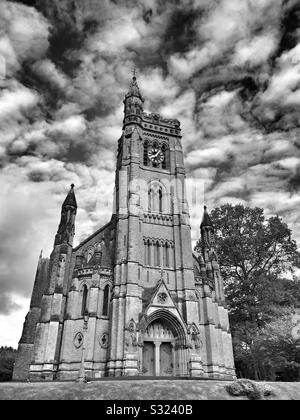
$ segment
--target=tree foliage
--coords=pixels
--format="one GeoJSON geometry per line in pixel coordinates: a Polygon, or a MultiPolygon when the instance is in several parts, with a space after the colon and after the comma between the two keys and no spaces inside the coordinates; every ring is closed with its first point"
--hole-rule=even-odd
{"type": "Polygon", "coordinates": [[[4,382],[12,380],[13,368],[17,351],[11,347],[0,347],[0,382],[4,382]]]}
{"type": "MultiPolygon", "coordinates": [[[[300,255],[290,229],[278,216],[265,219],[263,209],[257,208],[252,209],[241,205],[234,206],[227,204],[213,210],[211,216],[215,227],[216,245],[225,287],[233,337],[234,349],[236,363],[246,375],[256,379],[268,376],[263,366],[269,366],[274,375],[275,364],[270,363],[271,355],[275,361],[275,353],[259,352],[257,346],[259,341],[262,349],[261,340],[263,336],[266,341],[266,348],[270,348],[271,338],[265,333],[281,325],[282,307],[291,314],[295,308],[300,306],[300,281],[295,274],[300,266],[300,255]]],[[[287,354],[285,360],[290,360],[287,354]]]]}

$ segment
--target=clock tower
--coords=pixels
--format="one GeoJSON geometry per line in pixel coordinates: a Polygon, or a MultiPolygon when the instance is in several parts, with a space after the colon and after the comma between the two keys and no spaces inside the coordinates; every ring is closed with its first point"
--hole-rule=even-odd
{"type": "MultiPolygon", "coordinates": [[[[201,238],[196,249],[192,251],[189,211],[186,195],[185,175],[180,122],[175,119],[167,119],[156,113],[144,113],[144,101],[135,74],[124,100],[124,116],[122,134],[118,142],[113,213],[110,221],[73,249],[70,241],[64,237],[57,243],[46,273],[41,271],[41,261],[34,288],[39,293],[26,319],[14,373],[14,379],[76,379],[84,366],[86,375],[92,378],[125,376],[178,377],[192,376],[231,379],[235,377],[231,338],[222,280],[214,243],[214,227],[205,208],[201,229],[201,238]]],[[[71,214],[76,213],[77,205],[73,184],[67,202],[72,198],[71,214]]],[[[75,215],[71,230],[74,234],[75,215]]]]}
{"type": "MultiPolygon", "coordinates": [[[[195,276],[195,270],[199,263],[192,250],[189,211],[186,196],[185,175],[180,122],[175,119],[166,119],[156,113],[146,114],[143,109],[144,101],[134,75],[124,102],[123,133],[119,141],[116,176],[116,204],[114,217],[116,225],[116,248],[114,272],[114,291],[112,302],[111,352],[108,367],[108,375],[115,375],[186,376],[219,375],[220,368],[215,369],[209,360],[209,367],[205,367],[203,353],[212,346],[217,345],[217,337],[211,337],[212,343],[205,343],[208,329],[200,312],[205,310],[209,297],[205,295],[203,300],[195,276]]],[[[226,369],[232,367],[226,372],[231,376],[233,367],[231,341],[228,331],[228,321],[227,312],[222,305],[222,321],[218,321],[219,327],[225,331],[229,338],[226,351],[231,358],[226,369]]]]}

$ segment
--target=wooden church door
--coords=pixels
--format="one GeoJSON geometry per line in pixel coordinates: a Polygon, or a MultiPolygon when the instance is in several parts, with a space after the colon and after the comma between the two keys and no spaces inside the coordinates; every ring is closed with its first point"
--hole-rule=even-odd
{"type": "Polygon", "coordinates": [[[172,352],[172,347],[170,343],[161,343],[160,350],[160,376],[172,376],[173,374],[172,352]]]}
{"type": "Polygon", "coordinates": [[[148,376],[155,376],[155,347],[153,343],[154,342],[146,342],[144,343],[143,352],[143,375],[148,376]]]}

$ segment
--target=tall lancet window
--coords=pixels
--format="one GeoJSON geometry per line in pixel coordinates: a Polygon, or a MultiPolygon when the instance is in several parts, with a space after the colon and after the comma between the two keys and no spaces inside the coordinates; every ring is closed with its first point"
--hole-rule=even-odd
{"type": "Polygon", "coordinates": [[[144,244],[144,259],[145,265],[148,265],[148,241],[145,241],[144,244]]]}
{"type": "Polygon", "coordinates": [[[158,193],[158,210],[161,214],[163,211],[163,194],[162,189],[160,186],[158,193]]]}
{"type": "Polygon", "coordinates": [[[165,193],[162,186],[158,184],[152,184],[148,191],[148,210],[149,212],[162,213],[166,212],[167,205],[165,193]]]}
{"type": "Polygon", "coordinates": [[[109,285],[106,285],[104,289],[103,302],[103,308],[102,315],[104,316],[108,316],[109,312],[109,301],[110,289],[109,285]]]}
{"type": "Polygon", "coordinates": [[[169,258],[169,244],[167,242],[164,244],[163,253],[164,263],[164,267],[170,267],[169,258]]]}
{"type": "Polygon", "coordinates": [[[168,243],[166,245],[166,267],[170,267],[170,247],[168,243]]]}
{"type": "Polygon", "coordinates": [[[147,141],[145,141],[144,144],[143,158],[143,162],[144,166],[148,166],[149,161],[148,158],[148,151],[149,145],[147,141]]]}
{"type": "Polygon", "coordinates": [[[153,192],[151,188],[148,191],[148,211],[151,212],[152,210],[152,202],[153,192]]]}
{"type": "Polygon", "coordinates": [[[83,316],[87,310],[87,305],[88,289],[86,285],[84,285],[82,289],[82,298],[81,315],[83,316]]]}
{"type": "Polygon", "coordinates": [[[150,265],[151,265],[151,243],[149,239],[147,242],[148,253],[147,260],[147,264],[150,265]]]}
{"type": "Polygon", "coordinates": [[[145,265],[151,265],[151,243],[149,239],[145,242],[145,265]]]}
{"type": "Polygon", "coordinates": [[[155,247],[155,266],[159,267],[161,265],[160,258],[160,246],[159,242],[156,242],[155,247]]]}
{"type": "Polygon", "coordinates": [[[168,169],[169,167],[169,151],[166,145],[164,144],[163,144],[161,149],[164,156],[164,159],[162,163],[162,169],[168,169]]]}

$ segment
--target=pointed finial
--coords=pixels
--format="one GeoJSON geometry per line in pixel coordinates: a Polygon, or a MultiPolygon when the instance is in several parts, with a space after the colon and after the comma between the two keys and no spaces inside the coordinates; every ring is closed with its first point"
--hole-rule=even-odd
{"type": "Polygon", "coordinates": [[[71,188],[63,204],[63,208],[65,206],[72,206],[77,208],[77,205],[75,195],[74,188],[75,186],[72,182],[71,187],[71,188]]]}
{"type": "Polygon", "coordinates": [[[137,68],[134,66],[132,72],[134,81],[135,79],[136,81],[137,72],[137,68]]]}
{"type": "Polygon", "coordinates": [[[38,268],[42,263],[42,259],[43,261],[42,254],[43,250],[41,250],[38,260],[38,268]]]}
{"type": "Polygon", "coordinates": [[[209,215],[207,211],[207,207],[205,204],[204,208],[204,212],[201,224],[200,226],[201,228],[204,227],[208,226],[213,227],[213,224],[209,215]]]}
{"type": "Polygon", "coordinates": [[[129,90],[125,96],[125,100],[130,97],[134,96],[139,98],[143,103],[144,101],[144,100],[139,89],[136,76],[137,76],[137,70],[135,66],[132,71],[133,76],[131,81],[130,84],[129,90]]]}

